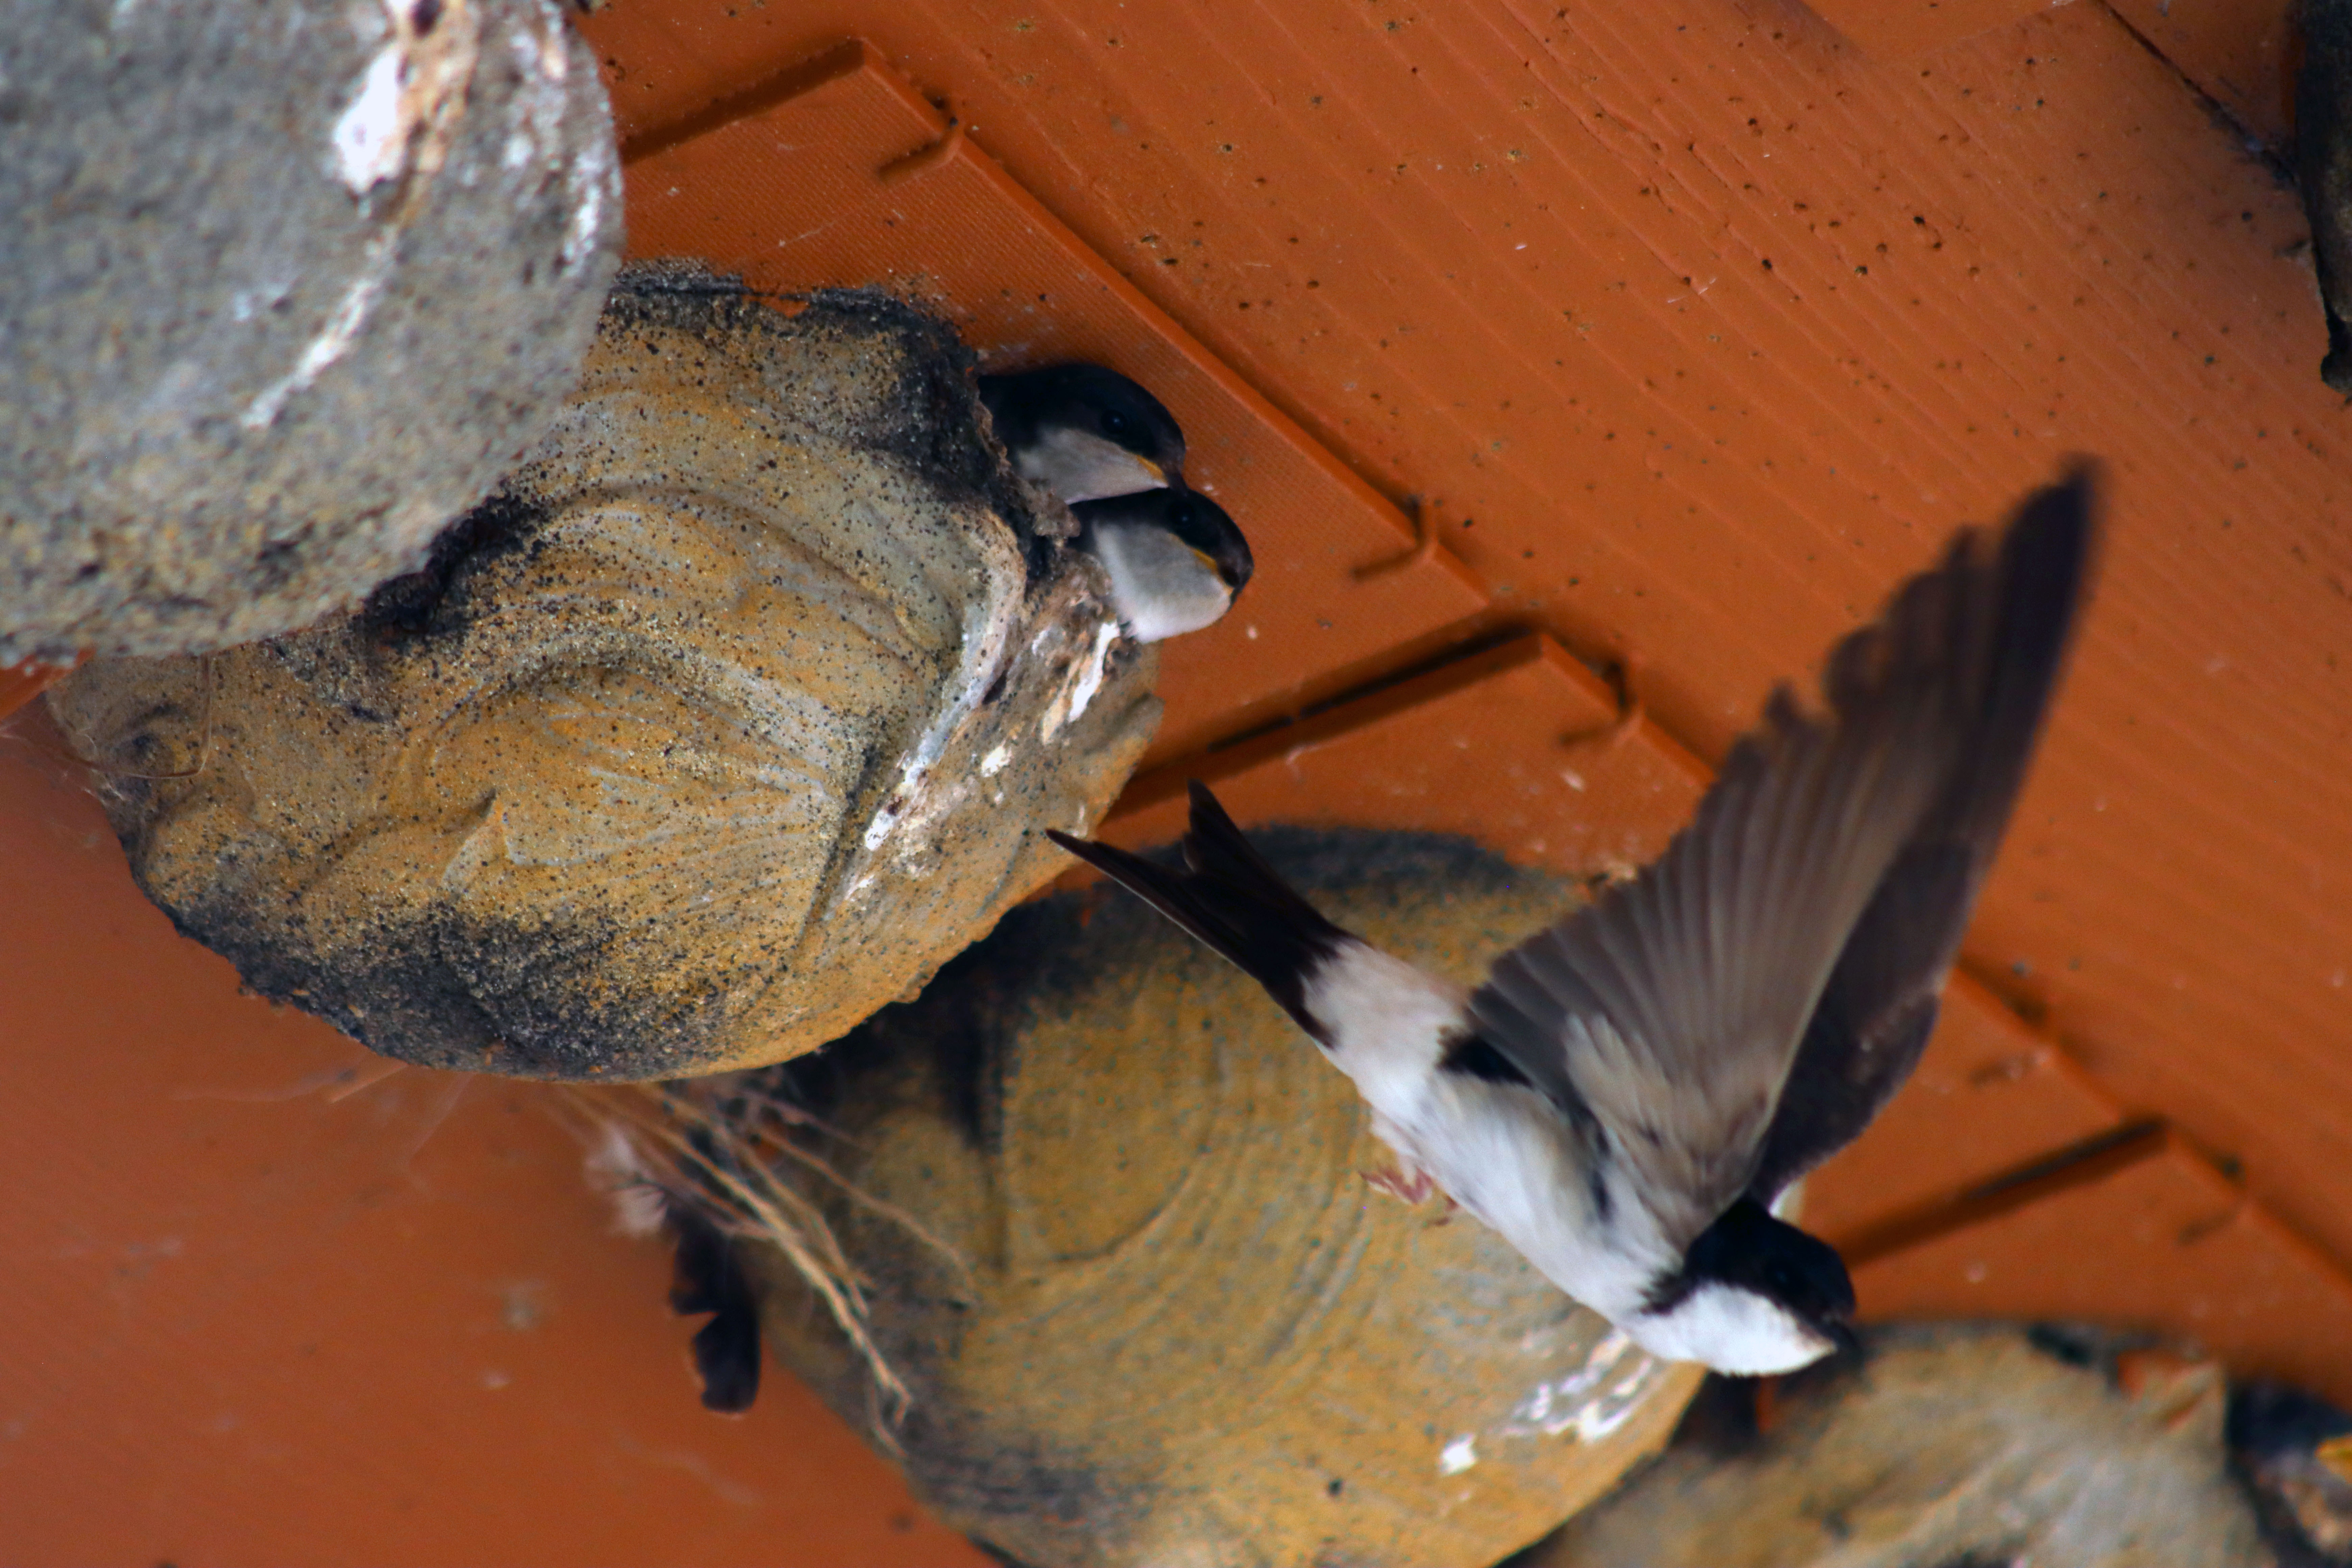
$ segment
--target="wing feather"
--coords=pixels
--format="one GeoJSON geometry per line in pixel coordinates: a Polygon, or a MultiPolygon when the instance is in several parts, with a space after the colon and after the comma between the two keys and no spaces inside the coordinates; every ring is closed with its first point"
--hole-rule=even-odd
{"type": "MultiPolygon", "coordinates": [[[[1759,726],[1736,745],[1692,822],[1643,874],[1506,955],[1471,1003],[1483,1034],[1513,1064],[1561,1103],[1587,1106],[1617,1153],[1632,1164],[1665,1239],[1684,1247],[1758,1178],[1819,1160],[1826,1138],[1850,1139],[1916,1060],[1921,995],[1929,1008],[2015,792],[2053,681],[2079,586],[2082,549],[2054,585],[2035,577],[2071,557],[2018,535],[2052,509],[2029,502],[1998,555],[1964,531],[1938,566],[1906,582],[1879,617],[1832,648],[1822,678],[1826,712],[1808,713],[1785,685],[1770,695],[1759,726]],[[1803,1058],[1805,1110],[1773,1142],[1784,1087],[1803,1058]],[[1958,833],[1972,847],[1958,876],[1943,845],[1958,833]],[[1875,1099],[1853,1126],[1855,1091],[1834,1087],[1852,1079],[1875,1099]],[[1885,1048],[1856,1079],[1854,1054],[1866,1041],[1885,1048]],[[1815,1030],[1825,996],[1843,1016],[1815,1030]]],[[[2086,503],[2071,508],[2078,539],[2086,536],[2086,503]]],[[[2077,475],[2068,493],[2087,497],[2088,475],[2077,475]]]]}
{"type": "Polygon", "coordinates": [[[2059,674],[2089,571],[2094,537],[2094,476],[2080,468],[2065,482],[2035,493],[2018,510],[1995,552],[1971,547],[1969,568],[1999,584],[1970,597],[1998,606],[1966,622],[1967,660],[1986,673],[1973,709],[1978,717],[1951,781],[1879,887],[1832,973],[1799,1049],[1750,1193],[1768,1206],[1785,1187],[1857,1137],[1910,1076],[1932,1030],[1941,991],[2022,784],[2059,674]]]}

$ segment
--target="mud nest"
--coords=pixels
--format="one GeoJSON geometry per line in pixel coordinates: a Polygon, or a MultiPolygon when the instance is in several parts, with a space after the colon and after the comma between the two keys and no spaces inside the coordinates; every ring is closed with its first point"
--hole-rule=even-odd
{"type": "Polygon", "coordinates": [[[827,292],[787,310],[688,270],[628,273],[609,303],[580,389],[530,462],[438,543],[425,570],[384,584],[363,606],[293,635],[200,658],[104,660],[52,693],[61,726],[108,781],[108,807],[141,884],[186,933],[226,955],[253,989],[318,1014],[379,1051],[418,1063],[554,1079],[660,1078],[781,1060],[830,1040],[920,982],[1063,864],[1041,830],[1095,823],[1139,760],[1157,721],[1151,652],[1121,637],[1099,566],[1059,542],[1068,516],[1013,478],[983,425],[967,351],[942,321],[879,292],[827,292]]]}

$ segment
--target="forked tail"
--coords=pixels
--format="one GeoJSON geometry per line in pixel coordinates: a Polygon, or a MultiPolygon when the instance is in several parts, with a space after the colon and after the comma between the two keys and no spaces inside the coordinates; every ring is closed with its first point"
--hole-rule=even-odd
{"type": "Polygon", "coordinates": [[[1190,782],[1190,826],[1181,844],[1185,869],[1171,868],[1116,847],[1048,830],[1055,843],[1103,872],[1256,980],[1309,1034],[1320,1038],[1324,1031],[1305,1012],[1304,993],[1307,978],[1324,961],[1354,940],[1289,888],[1249,843],[1204,784],[1190,782]]]}

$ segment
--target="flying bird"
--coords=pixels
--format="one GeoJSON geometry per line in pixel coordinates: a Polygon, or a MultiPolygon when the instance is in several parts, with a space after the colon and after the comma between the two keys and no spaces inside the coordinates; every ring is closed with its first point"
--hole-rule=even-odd
{"type": "Polygon", "coordinates": [[[979,393],[997,437],[1021,477],[1048,490],[1067,505],[1167,487],[1181,487],[1185,446],[1181,427],[1157,398],[1131,379],[1096,363],[1068,363],[1025,372],[979,376],[979,393]]]}
{"type": "Polygon", "coordinates": [[[1081,524],[1076,544],[1101,563],[1110,578],[1113,605],[1134,637],[1150,643],[1205,627],[1223,616],[1250,578],[1255,566],[1247,542],[1228,514],[1208,497],[1185,489],[1153,489],[1131,495],[1079,503],[1070,509],[1081,524]]]}
{"type": "Polygon", "coordinates": [[[1774,1214],[1790,1184],[1859,1135],[1910,1074],[1933,1027],[1941,990],[2024,777],[2083,599],[2094,541],[2094,473],[2086,464],[2025,500],[1998,539],[1964,529],[1937,566],[1902,585],[1878,618],[1833,647],[1822,676],[1824,711],[1809,711],[1781,685],[1685,826],[1656,862],[1502,957],[1475,991],[1421,972],[1330,922],[1283,882],[1196,781],[1181,870],[1055,832],[1053,837],[1253,976],[1356,1085],[1410,1192],[1440,1187],[1553,1281],[1654,1354],[1747,1375],[1791,1371],[1849,1342],[1854,1296],[1838,1253],[1774,1214]]]}

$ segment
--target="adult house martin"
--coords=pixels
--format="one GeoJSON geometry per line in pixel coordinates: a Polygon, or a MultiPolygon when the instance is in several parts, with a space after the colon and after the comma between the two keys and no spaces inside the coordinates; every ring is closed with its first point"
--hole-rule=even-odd
{"type": "Polygon", "coordinates": [[[1415,969],[1331,923],[1281,881],[1197,781],[1181,870],[1055,832],[1053,837],[1252,975],[1355,1083],[1409,1184],[1439,1186],[1559,1286],[1655,1354],[1745,1375],[1790,1372],[1850,1339],[1852,1282],[1836,1251],[1772,1213],[1788,1186],[1860,1134],[1910,1074],[1932,1029],[1941,989],[2022,783],[2084,596],[2095,539],[2094,475],[2087,464],[2027,499],[1998,538],[1964,529],[1938,565],[1902,585],[1879,617],[1832,648],[1822,679],[1825,712],[1806,712],[1786,685],[1777,688],[1685,827],[1654,864],[1504,956],[1472,992],[1415,969]]]}

